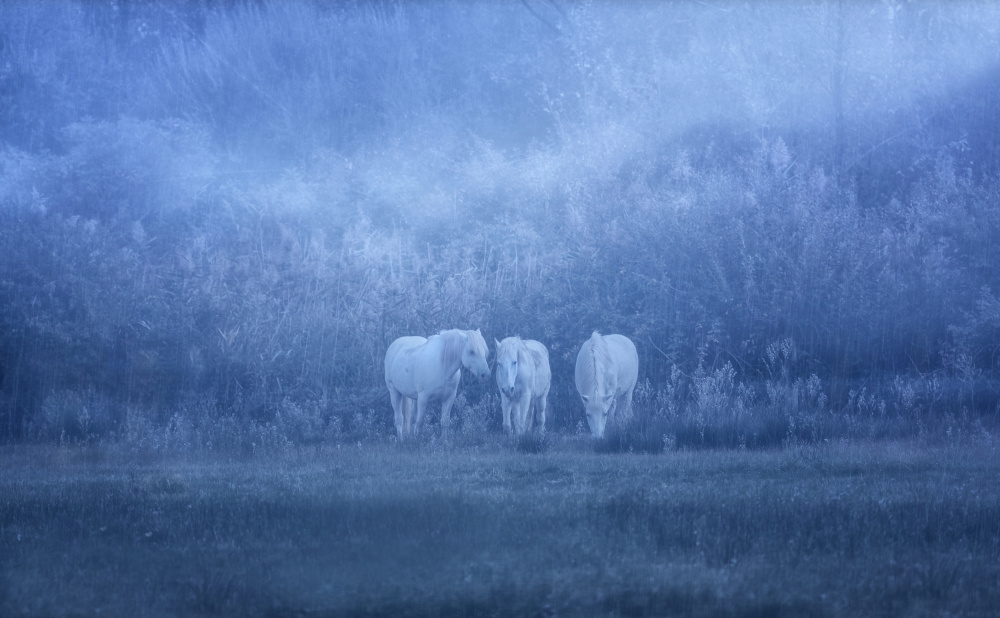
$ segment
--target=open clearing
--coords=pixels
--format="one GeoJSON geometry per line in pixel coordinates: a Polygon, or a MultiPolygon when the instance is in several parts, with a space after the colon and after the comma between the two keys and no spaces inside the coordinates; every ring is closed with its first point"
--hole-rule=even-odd
{"type": "Polygon", "coordinates": [[[135,455],[103,448],[3,447],[0,458],[0,615],[175,615],[644,616],[787,616],[992,614],[1000,604],[1000,462],[995,446],[934,449],[909,445],[872,443],[766,452],[671,452],[661,455],[598,455],[583,441],[561,437],[542,455],[527,455],[496,445],[479,449],[367,445],[307,450],[235,461],[216,456],[135,455]]]}

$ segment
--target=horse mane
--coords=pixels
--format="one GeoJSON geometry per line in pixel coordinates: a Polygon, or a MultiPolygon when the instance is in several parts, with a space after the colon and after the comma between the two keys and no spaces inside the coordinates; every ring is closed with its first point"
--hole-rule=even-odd
{"type": "Polygon", "coordinates": [[[442,330],[438,336],[442,338],[441,357],[440,359],[442,367],[447,367],[456,363],[460,364],[463,351],[465,347],[465,340],[460,330],[442,330]]]}
{"type": "Polygon", "coordinates": [[[468,334],[469,343],[472,347],[474,353],[481,356],[485,359],[488,358],[489,350],[485,340],[478,331],[464,331],[468,334]]]}
{"type": "Polygon", "coordinates": [[[442,339],[441,360],[442,367],[448,367],[455,363],[461,364],[462,354],[467,344],[472,346],[473,351],[486,358],[488,353],[488,349],[484,339],[474,331],[464,331],[457,329],[440,331],[439,335],[442,339]]]}
{"type": "Polygon", "coordinates": [[[589,358],[585,358],[582,375],[579,376],[584,392],[589,393],[593,393],[597,385],[598,376],[604,374],[598,368],[607,368],[612,364],[610,353],[606,344],[602,337],[598,331],[594,331],[589,341],[591,345],[590,350],[589,358]]]}
{"type": "Polygon", "coordinates": [[[498,348],[496,358],[497,361],[506,357],[505,355],[513,351],[516,357],[520,356],[519,352],[523,345],[523,341],[518,337],[508,337],[503,340],[498,348]]]}

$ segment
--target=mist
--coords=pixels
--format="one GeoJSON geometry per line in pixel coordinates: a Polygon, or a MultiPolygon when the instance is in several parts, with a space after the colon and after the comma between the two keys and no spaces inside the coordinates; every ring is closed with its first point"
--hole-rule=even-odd
{"type": "MultiPolygon", "coordinates": [[[[0,9],[0,144],[2,431],[7,440],[37,440],[163,431],[171,422],[229,418],[264,426],[298,412],[305,428],[280,430],[292,441],[334,439],[368,423],[380,432],[390,427],[381,366],[384,351],[397,336],[478,327],[490,341],[514,334],[543,341],[553,355],[552,427],[572,430],[582,419],[570,377],[574,355],[593,330],[626,333],[638,345],[642,379],[656,392],[674,377],[678,406],[686,407],[693,378],[731,368],[737,383],[759,385],[778,376],[790,384],[817,376],[828,399],[843,407],[862,386],[891,402],[893,380],[912,380],[930,407],[942,389],[951,403],[995,416],[997,305],[997,41],[1000,11],[989,2],[566,3],[530,0],[518,3],[380,2],[7,2],[0,9]],[[780,368],[767,351],[790,345],[780,368]]],[[[474,406],[493,391],[466,381],[464,406],[474,406]]]]}
{"type": "Polygon", "coordinates": [[[1000,604],[1000,267],[1000,3],[929,0],[728,2],[265,0],[5,0],[0,3],[0,616],[666,616],[994,615],[1000,604]]]}

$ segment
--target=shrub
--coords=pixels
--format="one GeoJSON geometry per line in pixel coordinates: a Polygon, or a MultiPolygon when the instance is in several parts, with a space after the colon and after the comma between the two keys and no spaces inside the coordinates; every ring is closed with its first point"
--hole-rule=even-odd
{"type": "Polygon", "coordinates": [[[123,414],[115,402],[91,389],[82,391],[68,390],[56,391],[46,396],[41,405],[40,413],[30,421],[29,435],[39,440],[54,442],[72,442],[97,440],[108,437],[119,430],[123,414]]]}
{"type": "Polygon", "coordinates": [[[635,452],[640,453],[660,453],[668,446],[674,446],[675,425],[663,418],[634,415],[632,419],[624,423],[617,423],[607,429],[604,436],[593,442],[594,452],[603,453],[635,452]]]}
{"type": "Polygon", "coordinates": [[[496,425],[495,417],[500,414],[500,403],[499,396],[491,391],[479,399],[477,403],[470,405],[464,392],[457,395],[452,411],[453,427],[457,424],[457,428],[454,432],[453,439],[459,444],[473,446],[483,445],[491,439],[491,434],[496,425]]]}
{"type": "Polygon", "coordinates": [[[305,401],[298,403],[286,397],[282,402],[275,416],[274,424],[278,432],[293,444],[299,445],[314,444],[324,442],[335,442],[341,437],[342,425],[339,418],[329,416],[316,401],[305,401]]]}

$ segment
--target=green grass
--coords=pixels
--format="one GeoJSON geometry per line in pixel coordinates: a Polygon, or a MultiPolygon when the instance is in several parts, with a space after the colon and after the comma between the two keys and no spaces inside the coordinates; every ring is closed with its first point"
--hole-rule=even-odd
{"type": "Polygon", "coordinates": [[[404,449],[389,445],[295,450],[284,455],[232,461],[204,456],[192,461],[164,455],[140,457],[112,449],[3,447],[0,453],[0,615],[166,615],[635,616],[790,616],[991,614],[1000,604],[1000,456],[993,445],[933,450],[909,445],[871,443],[759,452],[669,452],[659,455],[597,454],[586,439],[547,436],[545,451],[528,455],[500,442],[479,448],[448,448],[435,443],[404,449]]]}

